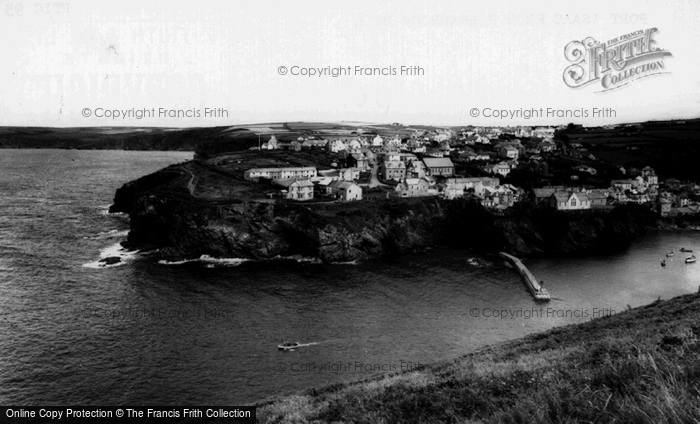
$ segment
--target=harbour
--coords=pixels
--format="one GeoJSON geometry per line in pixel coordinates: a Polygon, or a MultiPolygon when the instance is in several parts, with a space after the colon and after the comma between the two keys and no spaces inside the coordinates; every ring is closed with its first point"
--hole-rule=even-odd
{"type": "Polygon", "coordinates": [[[243,404],[325,385],[369,378],[385,370],[401,370],[404,363],[425,364],[458,357],[490,345],[612,313],[699,290],[700,267],[685,264],[679,247],[699,251],[700,239],[697,231],[653,231],[619,254],[569,258],[527,258],[530,274],[543,280],[553,295],[550,303],[534,303],[519,275],[502,266],[501,256],[437,248],[425,253],[402,256],[391,261],[379,260],[337,265],[290,261],[276,263],[235,260],[207,260],[168,264],[134,254],[117,267],[83,267],[99,259],[101,250],[125,240],[129,225],[123,217],[100,213],[83,214],[83,208],[108,207],[118,185],[183,159],[183,154],[103,151],[6,151],[0,162],[0,176],[12,184],[0,215],[0,292],[0,319],[7,328],[0,336],[0,398],[7,403],[57,404],[135,402],[146,399],[158,404],[243,404]],[[286,339],[306,346],[292,351],[280,351],[277,346],[286,339]],[[662,268],[657,260],[673,249],[676,253],[662,268]],[[323,367],[327,363],[353,364],[347,367],[323,367]],[[67,390],[54,390],[58,383],[67,390]]]}

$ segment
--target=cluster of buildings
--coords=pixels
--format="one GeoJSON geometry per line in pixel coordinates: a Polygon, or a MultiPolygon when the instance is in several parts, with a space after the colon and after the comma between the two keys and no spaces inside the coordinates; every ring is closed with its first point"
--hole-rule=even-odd
{"type": "MultiPolygon", "coordinates": [[[[663,216],[700,212],[700,204],[693,201],[696,196],[700,197],[700,187],[693,184],[687,185],[671,179],[660,185],[658,177],[652,168],[648,167],[630,173],[629,178],[613,180],[608,188],[592,188],[572,186],[551,186],[532,189],[527,196],[523,190],[511,184],[501,184],[500,178],[508,176],[512,170],[523,165],[547,175],[547,163],[544,159],[556,154],[578,159],[571,169],[580,175],[585,174],[596,176],[599,171],[587,164],[596,159],[579,143],[565,143],[553,140],[555,127],[517,127],[513,128],[485,127],[466,127],[459,130],[416,130],[408,137],[383,137],[379,135],[360,135],[344,139],[340,137],[327,140],[313,137],[303,137],[288,143],[281,143],[273,136],[260,149],[281,149],[298,150],[317,149],[336,156],[335,169],[320,171],[312,167],[250,169],[244,173],[247,180],[269,179],[280,188],[285,198],[296,200],[306,200],[323,197],[347,201],[361,200],[371,178],[391,186],[395,197],[441,196],[447,199],[469,197],[479,200],[485,207],[506,208],[526,198],[540,205],[564,211],[611,208],[617,204],[634,203],[654,205],[663,216]],[[456,175],[455,163],[478,167],[488,176],[463,178],[456,175]],[[523,141],[516,137],[529,138],[523,141]]],[[[570,180],[575,181],[580,178],[574,174],[570,180]]]]}
{"type": "Polygon", "coordinates": [[[700,185],[693,183],[682,183],[675,179],[668,179],[662,184],[653,169],[647,166],[640,171],[632,172],[637,175],[633,178],[612,180],[609,189],[557,186],[552,186],[533,189],[530,195],[531,200],[540,205],[545,205],[560,210],[609,209],[618,204],[646,204],[655,208],[663,216],[685,215],[700,213],[700,202],[692,200],[700,198],[700,185]]]}
{"type": "Polygon", "coordinates": [[[358,176],[358,171],[354,169],[332,170],[319,172],[316,167],[282,167],[278,168],[252,168],[244,171],[244,179],[249,181],[258,182],[265,180],[270,182],[279,188],[279,193],[285,198],[290,200],[303,201],[321,197],[327,197],[344,201],[353,201],[362,200],[362,188],[354,182],[358,176]]]}
{"type": "Polygon", "coordinates": [[[501,185],[498,177],[506,177],[527,153],[551,152],[557,149],[557,145],[551,138],[555,129],[543,127],[536,128],[519,127],[513,131],[524,136],[538,137],[532,143],[524,144],[519,140],[501,140],[502,129],[495,127],[465,127],[459,132],[447,129],[416,130],[408,137],[372,135],[319,139],[315,137],[300,137],[296,140],[286,143],[280,142],[273,136],[259,148],[263,150],[287,150],[298,151],[306,149],[321,150],[336,157],[334,170],[318,171],[314,168],[255,168],[245,172],[245,179],[256,181],[262,178],[270,180],[281,189],[282,194],[286,199],[303,200],[324,197],[342,200],[361,200],[363,188],[368,186],[367,174],[393,188],[393,196],[402,197],[442,196],[448,199],[471,197],[479,200],[485,207],[506,208],[523,198],[523,190],[509,184],[501,185]],[[456,177],[454,158],[458,163],[473,162],[490,176],[486,177],[464,178],[456,177]],[[364,179],[360,182],[360,175],[365,175],[364,179]]]}

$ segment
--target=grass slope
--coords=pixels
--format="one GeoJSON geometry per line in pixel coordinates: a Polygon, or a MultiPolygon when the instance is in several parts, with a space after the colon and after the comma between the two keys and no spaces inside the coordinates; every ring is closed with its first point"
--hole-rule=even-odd
{"type": "Polygon", "coordinates": [[[257,415],[260,422],[510,422],[552,422],[686,423],[700,421],[700,295],[686,295],[581,324],[563,327],[491,347],[446,363],[440,363],[406,373],[387,375],[371,380],[314,390],[259,405],[257,415]]]}

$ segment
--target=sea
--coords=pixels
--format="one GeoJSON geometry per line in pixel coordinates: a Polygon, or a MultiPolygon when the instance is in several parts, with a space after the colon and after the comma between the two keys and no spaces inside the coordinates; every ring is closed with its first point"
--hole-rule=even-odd
{"type": "Polygon", "coordinates": [[[364,379],[388,372],[408,371],[425,364],[453,359],[488,346],[542,331],[620,313],[629,308],[699,291],[700,264],[685,264],[682,248],[700,251],[699,231],[654,231],[637,240],[628,250],[612,255],[565,259],[525,259],[525,263],[551,294],[552,302],[536,303],[515,271],[494,255],[478,255],[462,250],[435,249],[394,259],[324,265],[311,258],[280,258],[261,262],[205,257],[183,262],[165,262],[149,254],[123,251],[119,243],[126,239],[129,228],[128,215],[107,213],[117,187],[171,164],[192,159],[192,152],[154,152],[51,150],[0,150],[0,405],[243,405],[333,384],[364,379]],[[277,345],[286,341],[301,343],[292,351],[280,351],[277,345]],[[122,262],[106,267],[99,259],[118,255],[122,262]]]}

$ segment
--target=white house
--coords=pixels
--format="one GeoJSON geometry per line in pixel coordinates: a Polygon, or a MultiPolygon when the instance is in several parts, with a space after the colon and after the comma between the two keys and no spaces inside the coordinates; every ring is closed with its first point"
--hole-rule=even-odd
{"type": "Polygon", "coordinates": [[[498,151],[499,157],[511,159],[517,159],[519,155],[519,153],[518,149],[512,146],[508,145],[504,146],[502,146],[498,151]]]}
{"type": "Polygon", "coordinates": [[[429,195],[428,191],[430,185],[428,181],[424,178],[406,178],[397,185],[395,189],[401,197],[418,197],[425,196],[429,195]]]}
{"type": "Polygon", "coordinates": [[[657,186],[658,184],[658,177],[655,172],[653,168],[652,168],[648,166],[644,168],[643,168],[641,172],[642,172],[642,176],[644,177],[645,181],[648,186],[657,186]]]}
{"type": "Polygon", "coordinates": [[[287,199],[303,201],[313,199],[314,197],[314,184],[309,180],[304,180],[284,179],[282,180],[273,180],[274,184],[278,185],[284,188],[283,192],[287,199]]]}
{"type": "Polygon", "coordinates": [[[346,144],[340,140],[335,139],[337,140],[331,140],[326,144],[326,148],[328,152],[333,153],[337,153],[341,151],[342,150],[347,150],[348,148],[346,144]]]}
{"type": "Polygon", "coordinates": [[[348,149],[352,152],[359,152],[362,147],[361,143],[356,139],[352,139],[347,143],[348,149]]]}
{"type": "Polygon", "coordinates": [[[278,143],[278,141],[274,135],[273,135],[268,142],[262,144],[261,149],[264,150],[274,150],[279,148],[278,143]]]}
{"type": "Polygon", "coordinates": [[[329,184],[329,190],[338,197],[341,201],[353,201],[362,200],[362,196],[363,192],[361,187],[354,183],[349,181],[338,180],[333,182],[329,184]]]}
{"type": "Polygon", "coordinates": [[[427,176],[427,170],[424,163],[417,159],[415,159],[407,163],[406,168],[406,178],[422,178],[427,176]]]}
{"type": "Polygon", "coordinates": [[[554,137],[555,130],[554,128],[546,127],[536,127],[532,132],[532,137],[543,138],[550,138],[554,137]]]}
{"type": "Polygon", "coordinates": [[[633,185],[633,181],[631,180],[612,180],[611,182],[611,186],[617,189],[625,191],[627,190],[631,190],[633,185]]]}
{"type": "Polygon", "coordinates": [[[387,180],[392,180],[399,181],[405,177],[406,172],[406,168],[404,163],[400,161],[384,161],[380,167],[379,171],[383,178],[387,180]]]}
{"type": "Polygon", "coordinates": [[[510,173],[511,169],[510,165],[504,162],[501,162],[497,164],[487,165],[483,168],[486,172],[498,175],[506,176],[510,173]]]}

